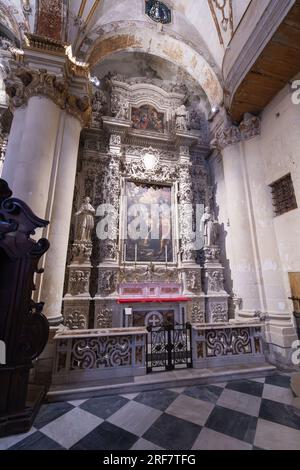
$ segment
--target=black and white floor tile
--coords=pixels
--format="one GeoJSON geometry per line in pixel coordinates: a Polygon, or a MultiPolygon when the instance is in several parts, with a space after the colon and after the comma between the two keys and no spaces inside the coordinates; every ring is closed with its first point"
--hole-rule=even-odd
{"type": "Polygon", "coordinates": [[[160,390],[124,395],[110,396],[43,405],[30,433],[0,439],[0,450],[54,450],[65,449],[88,450],[246,450],[258,449],[279,450],[300,450],[300,411],[292,406],[293,397],[289,386],[290,376],[282,374],[278,374],[265,378],[232,381],[227,383],[160,390]]]}

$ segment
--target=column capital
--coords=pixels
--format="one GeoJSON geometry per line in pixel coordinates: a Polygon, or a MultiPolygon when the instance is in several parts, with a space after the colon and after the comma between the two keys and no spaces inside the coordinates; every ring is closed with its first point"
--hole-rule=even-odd
{"type": "Polygon", "coordinates": [[[228,116],[222,119],[221,123],[216,128],[213,132],[213,139],[211,142],[211,147],[220,150],[222,150],[227,147],[241,142],[246,141],[256,136],[260,135],[261,129],[261,121],[259,117],[249,114],[245,114],[242,122],[238,125],[234,125],[228,116]]]}
{"type": "Polygon", "coordinates": [[[11,62],[11,69],[10,73],[5,80],[6,91],[10,99],[10,107],[12,110],[26,105],[29,99],[33,96],[44,96],[49,98],[54,102],[62,109],[66,110],[70,114],[78,118],[83,126],[87,125],[91,117],[91,106],[89,76],[89,70],[87,65],[79,63],[72,57],[70,47],[59,41],[30,34],[26,34],[24,50],[15,53],[15,60],[11,62]]]}

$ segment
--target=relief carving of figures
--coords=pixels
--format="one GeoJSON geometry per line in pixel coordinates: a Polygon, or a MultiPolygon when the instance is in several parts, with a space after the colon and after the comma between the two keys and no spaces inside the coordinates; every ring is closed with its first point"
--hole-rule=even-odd
{"type": "Polygon", "coordinates": [[[72,246],[72,257],[73,261],[86,261],[90,259],[92,252],[92,243],[82,242],[78,242],[76,241],[72,246]]]}
{"type": "Polygon", "coordinates": [[[99,279],[98,281],[99,291],[105,295],[107,295],[111,294],[115,292],[117,287],[117,272],[115,271],[111,271],[107,270],[105,271],[103,270],[99,272],[99,279]]]}
{"type": "Polygon", "coordinates": [[[133,180],[140,181],[147,180],[145,181],[153,183],[166,182],[171,182],[175,181],[178,177],[178,170],[177,166],[158,163],[153,171],[147,171],[142,163],[143,162],[134,162],[132,163],[125,163],[122,170],[123,175],[129,177],[133,180]]]}
{"type": "Polygon", "coordinates": [[[177,160],[177,156],[175,152],[170,150],[161,149],[150,147],[145,147],[130,145],[126,145],[125,148],[125,154],[129,156],[133,156],[141,158],[141,155],[143,155],[148,152],[152,153],[156,156],[158,160],[170,160],[172,161],[177,160]]]}
{"type": "Polygon", "coordinates": [[[75,215],[78,217],[77,236],[77,241],[87,242],[91,242],[91,234],[95,224],[94,223],[95,210],[91,204],[90,205],[91,200],[89,197],[85,197],[84,201],[79,210],[75,215]]]}
{"type": "Polygon", "coordinates": [[[154,267],[154,264],[152,267],[147,266],[127,267],[125,271],[119,272],[120,282],[145,282],[147,281],[154,282],[168,279],[169,282],[178,282],[178,273],[177,269],[168,268],[167,273],[165,267],[154,267]]]}
{"type": "Polygon", "coordinates": [[[213,213],[211,212],[209,207],[206,207],[203,215],[201,219],[201,221],[200,230],[204,237],[204,246],[208,246],[208,247],[212,246],[216,244],[217,236],[217,222],[215,221],[213,213]]]}
{"type": "Polygon", "coordinates": [[[69,288],[68,290],[70,294],[74,296],[76,295],[89,294],[89,279],[90,275],[89,271],[76,270],[76,271],[71,270],[70,272],[69,281],[69,288]]]}
{"type": "Polygon", "coordinates": [[[224,279],[222,271],[217,271],[209,272],[209,270],[206,274],[208,279],[208,290],[214,292],[219,292],[224,290],[224,279]]]}
{"type": "Polygon", "coordinates": [[[176,131],[180,131],[184,132],[188,131],[188,125],[189,113],[185,105],[184,104],[180,106],[175,110],[175,125],[176,131]]]}
{"type": "Polygon", "coordinates": [[[209,307],[210,313],[210,321],[213,323],[223,322],[227,322],[228,320],[228,307],[227,302],[212,302],[209,307]]]}
{"type": "Polygon", "coordinates": [[[220,257],[221,251],[219,247],[211,247],[205,246],[203,250],[204,254],[204,258],[205,262],[212,262],[219,261],[220,257]]]}

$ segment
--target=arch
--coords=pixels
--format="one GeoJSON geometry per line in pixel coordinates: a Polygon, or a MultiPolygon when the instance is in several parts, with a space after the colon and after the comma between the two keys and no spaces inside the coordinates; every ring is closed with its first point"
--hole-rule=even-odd
{"type": "Polygon", "coordinates": [[[174,64],[182,68],[192,76],[199,84],[206,94],[211,106],[221,105],[223,102],[223,90],[221,85],[215,72],[202,55],[197,52],[189,45],[168,34],[160,32],[156,30],[138,27],[116,28],[115,22],[113,31],[102,36],[95,40],[93,46],[88,54],[87,60],[92,68],[110,56],[117,52],[123,51],[132,52],[142,52],[157,56],[174,64]]]}

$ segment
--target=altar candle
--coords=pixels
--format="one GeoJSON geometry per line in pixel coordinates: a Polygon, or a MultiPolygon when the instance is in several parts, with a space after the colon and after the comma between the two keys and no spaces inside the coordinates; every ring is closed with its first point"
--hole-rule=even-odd
{"type": "Polygon", "coordinates": [[[165,245],[165,260],[167,266],[168,263],[168,245],[165,245]]]}
{"type": "Polygon", "coordinates": [[[127,245],[125,241],[124,244],[124,250],[123,248],[124,256],[124,262],[126,262],[127,250],[127,245]]]}
{"type": "Polygon", "coordinates": [[[137,261],[137,244],[135,244],[135,264],[137,261]]]}

